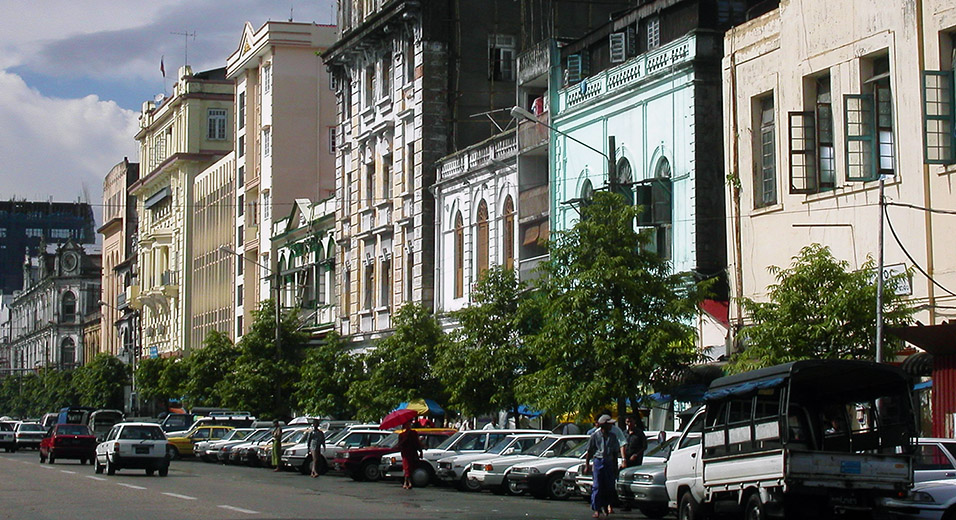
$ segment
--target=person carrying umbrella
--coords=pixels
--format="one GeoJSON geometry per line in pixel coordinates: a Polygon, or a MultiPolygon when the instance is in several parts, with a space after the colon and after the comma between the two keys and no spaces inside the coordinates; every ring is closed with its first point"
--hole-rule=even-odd
{"type": "Polygon", "coordinates": [[[398,445],[402,457],[402,461],[404,478],[403,489],[412,489],[412,475],[414,471],[423,457],[423,447],[419,435],[413,428],[413,421],[409,418],[403,426],[403,431],[399,436],[398,445]]]}

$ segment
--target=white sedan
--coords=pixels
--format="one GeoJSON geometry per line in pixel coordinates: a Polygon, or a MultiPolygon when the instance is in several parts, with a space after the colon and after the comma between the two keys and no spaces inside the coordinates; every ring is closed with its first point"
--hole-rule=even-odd
{"type": "Polygon", "coordinates": [[[903,519],[917,519],[950,520],[956,519],[956,480],[950,479],[944,480],[928,481],[917,483],[906,497],[902,499],[885,499],[882,504],[885,509],[896,517],[903,519]]]}
{"type": "Polygon", "coordinates": [[[114,475],[116,471],[123,469],[144,469],[147,475],[153,475],[157,470],[163,478],[168,474],[169,460],[166,455],[168,442],[165,434],[159,425],[154,423],[132,423],[119,423],[113,426],[102,443],[98,444],[95,450],[94,468],[96,473],[101,473],[105,470],[108,475],[114,475]]]}

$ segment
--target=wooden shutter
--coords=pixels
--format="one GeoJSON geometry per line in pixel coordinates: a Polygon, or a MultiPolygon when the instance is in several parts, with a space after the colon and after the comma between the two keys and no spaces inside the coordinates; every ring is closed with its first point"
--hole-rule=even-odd
{"type": "Polygon", "coordinates": [[[877,177],[876,158],[876,141],[875,136],[876,116],[874,108],[874,96],[870,94],[844,95],[844,115],[846,144],[847,181],[864,181],[873,180],[877,177]]]}
{"type": "Polygon", "coordinates": [[[808,112],[789,112],[789,119],[790,194],[799,194],[816,193],[819,189],[819,178],[817,169],[816,148],[816,138],[815,115],[813,111],[808,112]]]}

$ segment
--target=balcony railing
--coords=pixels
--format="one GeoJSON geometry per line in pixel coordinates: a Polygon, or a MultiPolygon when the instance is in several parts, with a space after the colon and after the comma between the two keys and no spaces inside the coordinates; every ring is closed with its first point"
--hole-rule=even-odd
{"type": "Polygon", "coordinates": [[[116,304],[117,308],[122,309],[126,307],[128,303],[126,292],[122,292],[117,295],[116,304]]]}
{"type": "Polygon", "coordinates": [[[452,177],[474,169],[482,167],[495,161],[502,161],[515,156],[517,152],[517,139],[514,131],[509,131],[447,157],[440,162],[438,175],[440,179],[452,177]]]}
{"type": "Polygon", "coordinates": [[[555,47],[556,43],[554,39],[547,39],[537,43],[533,47],[518,55],[517,60],[517,67],[518,81],[519,85],[547,74],[549,69],[551,49],[555,47]]]}
{"type": "Polygon", "coordinates": [[[548,185],[542,185],[537,187],[522,191],[519,195],[519,220],[528,217],[544,215],[549,213],[549,189],[548,185]]]}
{"type": "Polygon", "coordinates": [[[161,285],[166,286],[173,286],[178,285],[178,271],[169,270],[162,272],[160,277],[161,281],[161,285]]]}

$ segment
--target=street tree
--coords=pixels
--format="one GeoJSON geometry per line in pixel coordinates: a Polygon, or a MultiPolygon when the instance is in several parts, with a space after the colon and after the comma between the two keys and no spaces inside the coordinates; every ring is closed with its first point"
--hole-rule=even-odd
{"type": "Polygon", "coordinates": [[[625,398],[635,400],[639,393],[662,383],[654,377],[671,371],[661,369],[689,363],[696,359],[694,317],[705,288],[683,273],[673,273],[669,263],[648,248],[650,236],[635,229],[635,222],[641,208],[628,205],[620,194],[599,190],[580,210],[580,218],[571,229],[557,233],[537,285],[542,294],[544,323],[541,331],[528,342],[542,368],[519,378],[518,397],[552,413],[572,412],[590,414],[615,402],[623,413],[625,398]]]}
{"type": "Polygon", "coordinates": [[[230,371],[215,389],[223,400],[223,405],[236,409],[249,410],[259,416],[269,418],[286,418],[291,412],[291,396],[299,374],[298,367],[302,360],[303,350],[309,335],[300,331],[296,312],[283,313],[279,326],[280,336],[278,350],[276,346],[275,300],[265,300],[254,313],[254,319],[249,331],[243,336],[238,345],[238,355],[230,371]]]}
{"type": "Polygon", "coordinates": [[[532,293],[526,291],[526,285],[519,281],[514,271],[498,266],[486,270],[472,290],[472,304],[451,314],[459,326],[447,339],[437,358],[435,371],[448,390],[450,405],[468,415],[474,416],[507,410],[517,417],[518,401],[515,390],[519,376],[535,371],[535,360],[525,343],[525,338],[539,329],[541,314],[532,293]]]}
{"type": "Polygon", "coordinates": [[[214,330],[209,332],[204,340],[202,348],[191,351],[185,359],[188,376],[185,381],[184,390],[191,406],[220,406],[222,401],[218,388],[229,372],[238,357],[238,351],[226,333],[214,330]]]}
{"type": "Polygon", "coordinates": [[[360,419],[372,420],[380,418],[393,409],[400,403],[419,398],[428,398],[441,402],[445,401],[445,389],[432,368],[436,364],[439,348],[443,341],[443,331],[431,312],[420,304],[406,303],[394,316],[394,332],[376,343],[375,348],[361,358],[366,370],[366,377],[352,384],[348,392],[349,401],[360,419]]]}
{"type": "MultiPolygon", "coordinates": [[[[803,248],[787,268],[770,266],[777,282],[768,288],[768,301],[760,302],[747,298],[742,299],[742,305],[753,324],[741,330],[740,337],[745,348],[733,358],[729,368],[734,373],[804,359],[875,359],[876,301],[875,265],[870,257],[859,270],[851,270],[848,262],[836,259],[827,246],[812,244],[803,248]]],[[[915,310],[902,295],[897,294],[896,287],[904,275],[891,278],[884,286],[884,326],[904,326],[915,310]]],[[[892,354],[895,344],[886,342],[887,353],[892,354]]]]}
{"type": "Polygon", "coordinates": [[[355,414],[355,409],[351,405],[346,395],[349,388],[362,374],[362,366],[359,358],[349,352],[348,345],[337,332],[331,331],[320,345],[308,348],[303,362],[300,367],[300,375],[295,387],[294,400],[297,404],[297,408],[310,415],[330,416],[336,418],[352,418],[355,414]]]}
{"type": "Polygon", "coordinates": [[[124,393],[124,388],[129,382],[129,367],[114,356],[104,353],[99,353],[91,360],[75,371],[73,380],[82,405],[100,408],[123,409],[124,393]]]}

